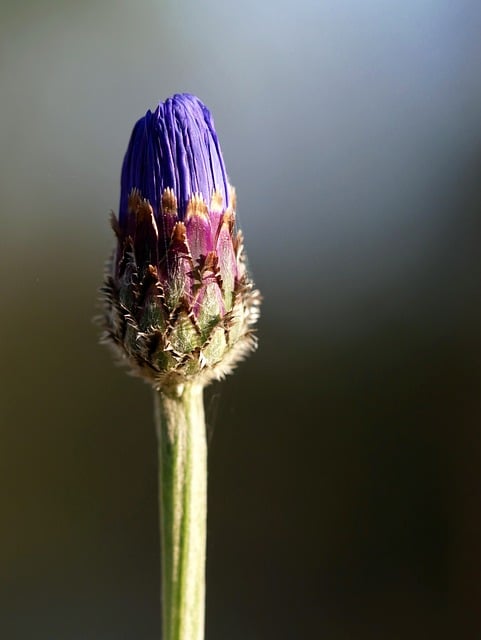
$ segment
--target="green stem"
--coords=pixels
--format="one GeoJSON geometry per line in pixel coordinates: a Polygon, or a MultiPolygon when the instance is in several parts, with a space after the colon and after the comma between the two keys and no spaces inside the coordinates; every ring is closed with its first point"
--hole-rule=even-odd
{"type": "Polygon", "coordinates": [[[197,385],[180,385],[173,393],[155,391],[155,416],[158,440],[160,517],[162,582],[162,620],[163,640],[204,640],[205,580],[206,517],[207,507],[207,449],[202,387],[197,385]]]}

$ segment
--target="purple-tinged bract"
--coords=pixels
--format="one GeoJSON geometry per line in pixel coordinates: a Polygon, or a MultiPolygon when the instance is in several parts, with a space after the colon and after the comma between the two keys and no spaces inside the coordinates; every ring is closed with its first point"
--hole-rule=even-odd
{"type": "Polygon", "coordinates": [[[253,328],[258,316],[259,295],[249,278],[244,261],[242,235],[235,225],[235,193],[228,181],[220,147],[209,110],[195,97],[187,93],[171,97],[137,122],[132,133],[122,168],[119,220],[112,216],[112,223],[118,242],[103,289],[105,338],[133,367],[134,371],[157,387],[173,386],[194,377],[206,383],[229,372],[235,363],[256,346],[253,328]]]}

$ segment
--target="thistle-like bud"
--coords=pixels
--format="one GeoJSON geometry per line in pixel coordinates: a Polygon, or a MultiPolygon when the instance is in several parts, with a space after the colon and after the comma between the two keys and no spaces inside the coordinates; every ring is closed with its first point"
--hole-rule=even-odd
{"type": "Polygon", "coordinates": [[[112,226],[119,243],[111,261],[103,288],[105,340],[130,364],[134,372],[158,388],[179,385],[192,379],[205,384],[230,372],[238,361],[257,345],[253,327],[258,317],[259,295],[249,278],[244,261],[242,233],[235,228],[235,190],[229,185],[218,140],[209,111],[197,98],[187,93],[171,97],[137,122],[132,133],[122,168],[119,219],[112,214],[112,226]]]}

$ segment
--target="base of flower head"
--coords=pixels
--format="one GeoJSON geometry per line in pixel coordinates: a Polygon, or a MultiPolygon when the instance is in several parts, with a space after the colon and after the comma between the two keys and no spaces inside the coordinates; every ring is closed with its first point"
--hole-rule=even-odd
{"type": "Polygon", "coordinates": [[[103,301],[107,310],[102,319],[104,330],[101,341],[112,348],[120,363],[129,367],[133,376],[142,378],[156,389],[175,387],[188,381],[194,381],[204,386],[215,380],[220,380],[233,371],[238,363],[257,348],[257,338],[253,327],[259,314],[260,293],[248,287],[241,294],[241,299],[231,315],[221,319],[201,345],[186,353],[178,351],[170,340],[169,333],[175,332],[175,325],[185,322],[191,322],[188,308],[176,310],[173,315],[177,317],[170,331],[162,332],[153,328],[149,331],[141,331],[130,313],[119,301],[111,278],[107,277],[102,289],[103,301]],[[230,340],[230,333],[233,328],[237,335],[234,343],[230,340]],[[215,352],[222,352],[222,356],[216,361],[215,352]],[[164,361],[164,366],[159,366],[159,360],[164,361]],[[215,349],[210,346],[217,342],[215,349]]]}
{"type": "MultiPolygon", "coordinates": [[[[190,202],[185,220],[180,220],[172,193],[166,190],[162,202],[163,229],[158,229],[150,203],[133,192],[130,202],[130,221],[124,234],[113,215],[112,225],[119,242],[116,253],[108,264],[104,285],[101,290],[104,312],[102,323],[104,328],[103,341],[111,346],[122,361],[130,367],[133,374],[142,378],[158,389],[174,388],[190,380],[205,385],[230,373],[238,362],[257,347],[254,329],[259,313],[260,295],[249,278],[244,263],[242,233],[234,231],[234,211],[218,212],[218,230],[215,234],[217,245],[212,250],[192,255],[191,247],[199,246],[203,238],[200,234],[207,206],[195,195],[190,202]],[[235,278],[226,269],[226,259],[235,261],[235,278]],[[159,259],[161,249],[164,257],[159,259]]],[[[209,210],[222,208],[218,194],[214,194],[209,210]]]]}

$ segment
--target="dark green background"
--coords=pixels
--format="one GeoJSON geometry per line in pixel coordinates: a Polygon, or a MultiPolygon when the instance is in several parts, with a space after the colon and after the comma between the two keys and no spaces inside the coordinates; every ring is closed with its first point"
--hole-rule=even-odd
{"type": "Polygon", "coordinates": [[[108,225],[108,209],[116,209],[121,161],[134,120],[174,91],[195,91],[213,111],[230,175],[238,191],[239,213],[254,276],[265,297],[259,330],[260,348],[233,377],[207,391],[210,438],[207,633],[208,640],[376,639],[477,638],[481,632],[480,401],[481,82],[479,75],[481,13],[477,2],[263,2],[69,2],[43,1],[1,4],[0,37],[1,350],[0,435],[0,637],[10,640],[153,640],[159,637],[159,543],[157,529],[156,449],[149,388],[112,365],[109,353],[97,345],[96,290],[113,241],[108,225]]]}

